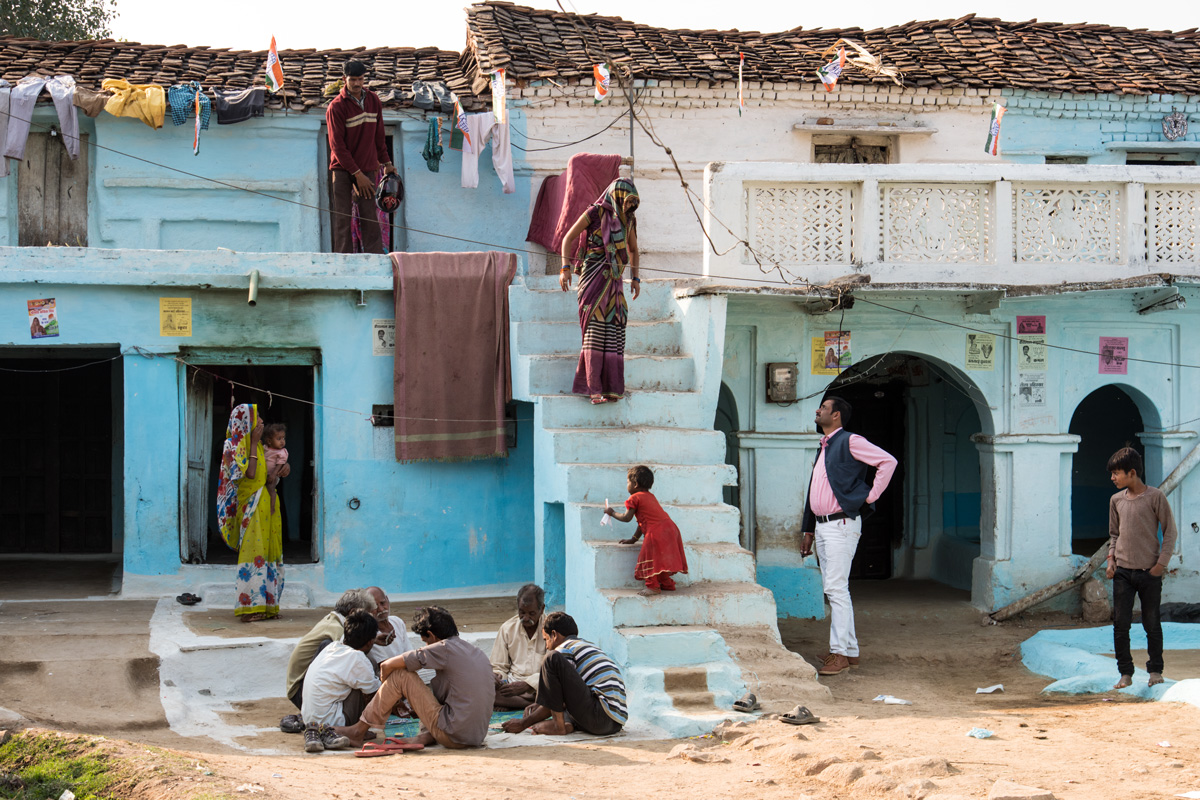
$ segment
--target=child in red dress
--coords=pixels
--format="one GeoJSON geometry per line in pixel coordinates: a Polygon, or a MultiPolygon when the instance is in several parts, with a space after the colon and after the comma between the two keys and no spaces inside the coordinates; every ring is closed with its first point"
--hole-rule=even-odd
{"type": "Polygon", "coordinates": [[[620,513],[608,506],[604,512],[620,522],[629,522],[636,517],[638,526],[633,538],[621,540],[620,544],[635,544],[640,537],[645,536],[634,573],[635,580],[645,580],[645,586],[638,595],[649,596],[677,589],[671,574],[688,572],[682,540],[679,530],[650,491],[655,480],[652,472],[646,465],[629,468],[627,489],[631,496],[625,501],[626,513],[620,513]]]}

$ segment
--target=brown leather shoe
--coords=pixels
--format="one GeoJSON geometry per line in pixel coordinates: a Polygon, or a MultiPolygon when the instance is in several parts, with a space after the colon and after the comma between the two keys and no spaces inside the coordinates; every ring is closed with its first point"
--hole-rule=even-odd
{"type": "Polygon", "coordinates": [[[839,674],[850,669],[850,663],[847,656],[831,653],[827,657],[822,666],[818,671],[818,676],[829,676],[839,674]]]}
{"type": "MultiPolygon", "coordinates": [[[[859,668],[859,656],[846,656],[847,659],[851,668],[859,668]]],[[[819,657],[823,663],[829,659],[830,653],[827,653],[819,657]]]]}

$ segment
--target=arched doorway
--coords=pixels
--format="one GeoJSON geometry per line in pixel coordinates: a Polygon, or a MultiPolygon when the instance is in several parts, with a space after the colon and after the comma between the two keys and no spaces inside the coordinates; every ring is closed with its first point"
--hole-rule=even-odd
{"type": "Polygon", "coordinates": [[[876,513],[866,520],[852,571],[852,578],[928,578],[966,591],[971,589],[973,560],[980,555],[981,503],[980,457],[971,435],[991,432],[991,414],[980,390],[957,368],[916,354],[891,353],[865,360],[841,373],[825,393],[844,397],[854,408],[849,430],[861,434],[897,457],[900,464],[890,486],[877,504],[876,513]]]}
{"type": "Polygon", "coordinates": [[[1143,417],[1134,398],[1118,385],[1105,385],[1091,392],[1077,406],[1071,418],[1069,432],[1080,437],[1077,453],[1073,454],[1071,500],[1072,552],[1079,555],[1092,556],[1108,538],[1108,501],[1115,491],[1106,468],[1108,458],[1121,447],[1130,446],[1144,453],[1137,436],[1144,431],[1143,417]]]}

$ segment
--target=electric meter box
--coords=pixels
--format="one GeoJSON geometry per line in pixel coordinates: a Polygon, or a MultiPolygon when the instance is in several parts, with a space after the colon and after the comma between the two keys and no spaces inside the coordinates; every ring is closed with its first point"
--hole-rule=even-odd
{"type": "Polygon", "coordinates": [[[796,362],[774,362],[766,364],[767,386],[767,401],[774,403],[791,403],[796,401],[797,397],[798,367],[796,362]]]}

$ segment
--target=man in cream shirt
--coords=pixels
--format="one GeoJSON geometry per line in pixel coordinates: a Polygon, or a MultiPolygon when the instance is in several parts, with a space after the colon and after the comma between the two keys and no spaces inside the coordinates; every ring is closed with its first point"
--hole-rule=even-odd
{"type": "Polygon", "coordinates": [[[517,614],[502,624],[493,647],[490,660],[496,685],[495,706],[513,709],[524,708],[533,702],[537,692],[540,669],[547,651],[542,634],[542,623],[545,608],[543,588],[531,583],[522,587],[517,594],[517,614]]]}

